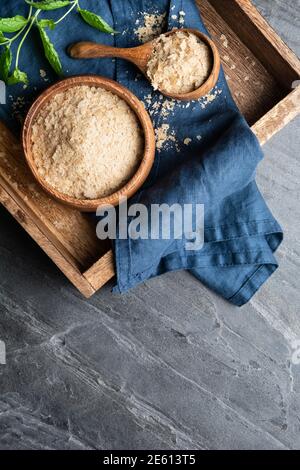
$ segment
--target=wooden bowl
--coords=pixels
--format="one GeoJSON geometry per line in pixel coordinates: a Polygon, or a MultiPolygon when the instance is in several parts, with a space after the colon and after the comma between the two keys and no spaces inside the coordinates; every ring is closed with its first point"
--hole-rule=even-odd
{"type": "Polygon", "coordinates": [[[208,36],[196,29],[186,28],[182,29],[176,29],[164,34],[167,36],[171,35],[177,32],[182,32],[191,33],[198,37],[202,41],[210,48],[212,61],[212,67],[209,75],[205,82],[198,88],[190,92],[186,93],[177,93],[171,94],[161,89],[161,93],[173,99],[184,101],[197,100],[205,96],[214,88],[217,83],[219,77],[221,66],[221,61],[217,46],[215,44],[208,36]]]}
{"type": "MultiPolygon", "coordinates": [[[[148,64],[154,49],[156,42],[158,38],[136,47],[130,48],[120,48],[112,47],[107,45],[90,42],[81,42],[71,45],[68,50],[71,57],[75,59],[85,59],[111,57],[118,57],[129,61],[136,65],[148,80],[148,64]]],[[[196,100],[207,95],[216,84],[220,73],[221,63],[219,52],[214,42],[207,36],[196,29],[185,28],[181,29],[174,29],[162,35],[169,36],[181,32],[190,33],[196,36],[208,46],[211,52],[212,67],[209,75],[204,83],[197,89],[187,93],[178,93],[172,94],[162,89],[159,90],[162,94],[170,98],[185,101],[196,100]]]]}
{"type": "Polygon", "coordinates": [[[24,122],[22,140],[25,156],[28,164],[36,180],[50,196],[74,209],[84,212],[95,212],[99,206],[118,205],[120,198],[125,197],[129,198],[135,194],[143,184],[147,178],[153,165],[155,154],[155,136],[153,126],[150,118],[141,101],[132,93],[126,88],[111,80],[104,77],[93,75],[86,75],[82,76],[76,76],[62,80],[50,87],[41,94],[31,107],[24,122]],[[144,134],[145,145],[144,154],[139,167],[137,171],[125,186],[116,192],[106,197],[95,199],[79,199],[71,197],[60,192],[48,184],[38,172],[34,160],[32,150],[32,126],[41,109],[57,94],[70,88],[79,85],[85,85],[102,88],[115,94],[125,101],[135,113],[139,121],[144,134]]]}

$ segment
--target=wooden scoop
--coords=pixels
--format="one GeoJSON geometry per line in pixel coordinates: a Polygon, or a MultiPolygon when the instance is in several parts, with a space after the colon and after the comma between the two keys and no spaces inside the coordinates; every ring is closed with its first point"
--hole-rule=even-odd
{"type": "MultiPolygon", "coordinates": [[[[115,57],[127,60],[136,65],[148,80],[149,78],[147,74],[149,60],[153,51],[155,39],[143,45],[132,48],[118,48],[91,42],[81,42],[71,45],[68,50],[70,57],[78,59],[85,59],[115,57]]],[[[196,100],[208,94],[216,84],[219,76],[221,62],[217,47],[207,36],[195,29],[177,29],[165,34],[168,35],[174,34],[179,31],[193,33],[210,47],[212,54],[212,69],[208,78],[199,88],[188,93],[180,94],[171,94],[163,90],[159,90],[161,93],[170,98],[180,100],[196,100]]]]}

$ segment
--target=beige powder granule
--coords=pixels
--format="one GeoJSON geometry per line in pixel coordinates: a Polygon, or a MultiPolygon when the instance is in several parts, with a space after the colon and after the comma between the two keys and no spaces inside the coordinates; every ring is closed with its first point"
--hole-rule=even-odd
{"type": "Polygon", "coordinates": [[[175,101],[173,100],[171,100],[165,99],[162,104],[161,109],[161,114],[164,119],[166,119],[174,110],[175,105],[175,101]]]}
{"type": "Polygon", "coordinates": [[[200,87],[207,79],[210,73],[212,66],[211,49],[194,34],[180,31],[169,36],[162,35],[156,40],[154,49],[149,61],[147,74],[152,83],[154,89],[159,89],[169,93],[188,93],[200,87]]]}
{"type": "Polygon", "coordinates": [[[126,102],[117,96],[103,89],[84,85],[74,87],[58,94],[44,106],[38,115],[33,125],[32,132],[33,156],[38,171],[48,184],[63,194],[78,198],[95,199],[110,195],[124,186],[133,175],[139,166],[144,150],[144,138],[137,118],[126,102]]]}
{"type": "Polygon", "coordinates": [[[223,33],[220,37],[221,40],[224,47],[227,48],[228,48],[228,40],[227,38],[223,33]]]}
{"type": "Polygon", "coordinates": [[[162,124],[159,128],[155,129],[156,139],[156,147],[159,152],[165,147],[167,143],[171,142],[176,143],[175,132],[170,132],[170,126],[167,124],[162,124]]]}
{"type": "Polygon", "coordinates": [[[152,40],[158,36],[162,33],[166,24],[166,13],[160,14],[155,14],[143,13],[143,24],[136,29],[135,32],[136,36],[139,38],[140,42],[145,43],[152,40]]]}
{"type": "Polygon", "coordinates": [[[186,14],[184,11],[180,11],[179,14],[179,23],[182,27],[183,26],[185,22],[185,18],[186,14]]]}
{"type": "Polygon", "coordinates": [[[168,134],[170,126],[167,124],[163,124],[162,126],[156,129],[155,128],[156,140],[156,146],[159,151],[162,149],[165,143],[168,139],[168,134]]]}
{"type": "Polygon", "coordinates": [[[155,95],[149,94],[143,97],[145,106],[148,110],[151,117],[156,117],[160,116],[165,121],[174,110],[177,101],[171,99],[167,99],[162,95],[157,96],[155,95]]]}
{"type": "Polygon", "coordinates": [[[202,109],[204,109],[211,103],[220,95],[222,94],[222,90],[216,88],[212,90],[209,93],[202,98],[199,99],[199,102],[202,109]]]}

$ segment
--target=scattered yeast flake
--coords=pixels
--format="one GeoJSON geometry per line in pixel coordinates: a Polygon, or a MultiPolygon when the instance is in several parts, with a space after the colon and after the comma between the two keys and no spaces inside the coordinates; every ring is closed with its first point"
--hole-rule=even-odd
{"type": "Polygon", "coordinates": [[[223,33],[220,37],[221,40],[224,47],[227,48],[228,46],[228,40],[227,38],[223,33]]]}
{"type": "Polygon", "coordinates": [[[175,105],[175,101],[173,100],[171,100],[165,99],[162,104],[161,113],[163,118],[167,118],[174,109],[175,105]]]}
{"type": "Polygon", "coordinates": [[[185,21],[185,18],[186,14],[182,9],[179,13],[179,23],[180,25],[184,25],[185,21]]]}
{"type": "Polygon", "coordinates": [[[176,147],[176,150],[179,151],[179,148],[176,139],[175,135],[175,131],[170,131],[170,125],[168,124],[162,124],[161,126],[155,129],[156,139],[156,147],[159,153],[164,148],[166,147],[168,143],[174,143],[176,147]]]}
{"type": "Polygon", "coordinates": [[[40,77],[44,79],[45,77],[46,79],[46,75],[47,75],[45,70],[41,69],[40,70],[40,77]]]}
{"type": "Polygon", "coordinates": [[[150,116],[155,117],[161,116],[163,120],[167,119],[174,110],[177,101],[170,99],[166,98],[162,95],[157,96],[149,94],[142,99],[149,112],[150,116]]]}
{"type": "Polygon", "coordinates": [[[136,28],[134,32],[142,44],[152,40],[158,36],[162,33],[166,24],[166,13],[161,14],[157,13],[151,14],[146,12],[141,14],[142,16],[142,20],[136,20],[138,21],[137,25],[140,25],[137,29],[136,28]]]}
{"type": "Polygon", "coordinates": [[[200,105],[202,109],[204,109],[211,103],[220,95],[222,94],[222,90],[214,89],[205,96],[204,97],[199,99],[200,105]]]}

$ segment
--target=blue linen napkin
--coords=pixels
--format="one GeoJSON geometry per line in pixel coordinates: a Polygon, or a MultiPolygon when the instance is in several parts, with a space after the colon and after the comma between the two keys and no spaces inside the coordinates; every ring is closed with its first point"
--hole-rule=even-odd
{"type": "MultiPolygon", "coordinates": [[[[257,187],[255,180],[256,167],[263,157],[258,141],[239,112],[231,96],[222,70],[216,87],[209,96],[196,102],[186,103],[170,102],[161,97],[139,73],[135,67],[124,61],[107,59],[84,61],[73,61],[66,55],[65,46],[79,40],[90,40],[123,47],[128,47],[140,44],[137,29],[142,26],[146,14],[166,14],[166,29],[177,27],[194,27],[207,34],[194,0],[81,0],[81,6],[99,13],[121,33],[115,36],[104,35],[83,24],[78,17],[71,15],[62,27],[50,33],[62,58],[65,74],[95,73],[114,78],[134,92],[148,107],[155,127],[169,126],[169,138],[157,152],[154,165],[146,184],[130,202],[144,204],[148,209],[153,204],[205,204],[204,247],[198,251],[186,250],[186,240],[147,240],[117,239],[114,244],[117,279],[116,291],[123,292],[150,278],[170,271],[188,269],[203,283],[232,303],[239,306],[245,304],[276,269],[278,265],[273,255],[283,239],[282,230],[272,215],[257,187]]],[[[23,67],[31,76],[31,86],[25,90],[21,84],[8,91],[11,95],[6,106],[0,108],[0,117],[11,125],[15,126],[16,108],[16,98],[21,96],[20,102],[30,104],[35,95],[55,79],[43,57],[37,44],[38,39],[35,32],[24,46],[23,67]],[[47,77],[40,73],[40,69],[47,71],[47,77]]],[[[23,1],[13,0],[0,7],[0,16],[10,16],[25,9],[23,1]]]]}

